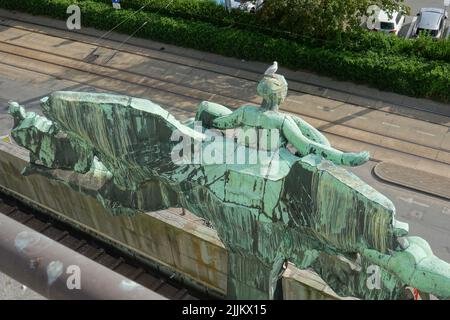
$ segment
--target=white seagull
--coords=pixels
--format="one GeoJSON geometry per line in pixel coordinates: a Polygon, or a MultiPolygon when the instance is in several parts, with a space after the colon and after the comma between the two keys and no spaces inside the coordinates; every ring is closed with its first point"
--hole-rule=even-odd
{"type": "Polygon", "coordinates": [[[272,76],[273,77],[275,73],[276,73],[278,69],[278,65],[277,61],[274,61],[273,65],[272,65],[265,71],[264,75],[268,76],[272,76]]]}

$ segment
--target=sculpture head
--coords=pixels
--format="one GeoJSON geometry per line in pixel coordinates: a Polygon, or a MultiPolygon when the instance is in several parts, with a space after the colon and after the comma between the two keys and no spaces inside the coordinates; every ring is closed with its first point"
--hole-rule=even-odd
{"type": "Polygon", "coordinates": [[[263,99],[261,106],[264,109],[275,111],[278,111],[279,107],[284,101],[287,95],[288,87],[287,81],[285,79],[282,75],[275,74],[272,76],[265,76],[259,83],[257,88],[257,92],[263,99]]]}

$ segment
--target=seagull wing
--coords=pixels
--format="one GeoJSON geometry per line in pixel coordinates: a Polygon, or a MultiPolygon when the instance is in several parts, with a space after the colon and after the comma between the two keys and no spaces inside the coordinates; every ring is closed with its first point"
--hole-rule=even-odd
{"type": "Polygon", "coordinates": [[[265,75],[273,75],[276,71],[277,69],[275,65],[270,66],[267,70],[266,69],[265,75]]]}

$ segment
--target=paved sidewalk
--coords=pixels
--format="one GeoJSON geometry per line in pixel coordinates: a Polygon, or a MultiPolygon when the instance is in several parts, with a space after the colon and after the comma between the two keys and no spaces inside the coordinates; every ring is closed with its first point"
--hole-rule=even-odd
{"type": "Polygon", "coordinates": [[[0,272],[0,300],[46,300],[46,298],[37,293],[23,285],[6,275],[0,272]]]}
{"type": "Polygon", "coordinates": [[[381,162],[374,167],[374,174],[379,178],[388,182],[396,184],[444,198],[450,201],[450,179],[445,178],[434,174],[406,167],[396,164],[388,162],[381,162]]]}

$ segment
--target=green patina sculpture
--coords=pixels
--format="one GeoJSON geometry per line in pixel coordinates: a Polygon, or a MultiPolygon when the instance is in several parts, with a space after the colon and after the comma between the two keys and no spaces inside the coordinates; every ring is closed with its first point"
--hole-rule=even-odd
{"type": "Polygon", "coordinates": [[[159,106],[147,100],[115,95],[74,92],[56,92],[42,100],[43,117],[27,111],[16,103],[10,103],[10,112],[14,118],[14,128],[11,133],[15,141],[30,151],[30,163],[23,174],[40,174],[63,182],[81,192],[94,197],[113,214],[134,214],[171,207],[182,207],[211,222],[228,251],[228,298],[274,299],[279,297],[280,275],[284,261],[289,260],[301,268],[312,268],[340,295],[371,299],[397,299],[402,297],[406,286],[412,286],[424,293],[431,293],[441,298],[450,298],[450,265],[434,256],[427,243],[422,239],[408,236],[408,225],[395,220],[395,209],[391,201],[339,165],[357,165],[368,160],[368,153],[344,153],[332,148],[325,137],[302,119],[277,112],[286,97],[287,84],[283,76],[276,75],[263,77],[257,92],[264,98],[261,107],[244,106],[233,112],[226,107],[209,102],[201,103],[195,119],[183,124],[159,106]],[[369,281],[378,275],[369,274],[375,267],[380,270],[375,286],[369,281]],[[255,134],[245,129],[259,129],[255,134]]]}
{"type": "MultiPolygon", "coordinates": [[[[300,118],[279,112],[279,107],[284,101],[287,95],[288,86],[284,77],[276,74],[272,76],[266,76],[259,84],[257,89],[258,93],[263,99],[261,107],[251,106],[243,106],[233,113],[228,109],[221,106],[205,103],[201,104],[196,119],[201,121],[204,116],[204,112],[211,113],[215,119],[210,125],[215,128],[221,129],[240,128],[256,128],[275,129],[280,131],[282,140],[277,146],[285,146],[287,142],[291,143],[302,156],[310,154],[318,154],[336,164],[355,166],[368,161],[369,157],[368,152],[356,153],[345,153],[332,148],[328,140],[316,129],[300,118]]],[[[210,123],[205,122],[207,126],[210,123]]]]}

